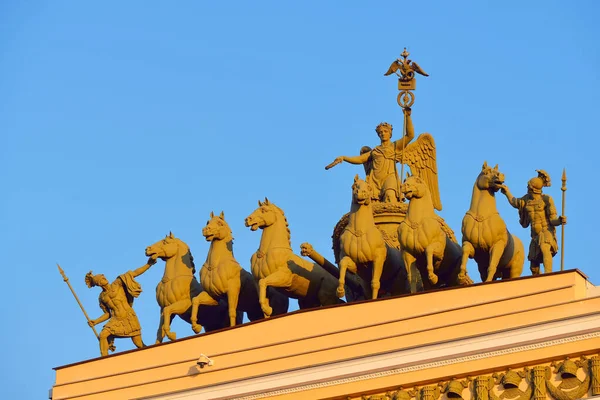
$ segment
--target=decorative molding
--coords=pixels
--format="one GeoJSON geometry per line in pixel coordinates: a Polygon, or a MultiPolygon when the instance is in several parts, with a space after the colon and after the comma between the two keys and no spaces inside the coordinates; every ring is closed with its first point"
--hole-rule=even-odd
{"type": "MultiPolygon", "coordinates": [[[[339,379],[286,388],[272,391],[230,398],[237,400],[253,400],[305,391],[337,385],[350,383],[406,373],[444,366],[473,361],[516,353],[531,350],[540,349],[563,344],[596,338],[600,337],[600,332],[593,332],[585,334],[552,340],[544,342],[530,344],[504,349],[442,360],[383,371],[367,374],[348,377],[339,379]]],[[[544,389],[544,393],[546,388],[544,384],[544,389]]]]}
{"type": "Polygon", "coordinates": [[[517,371],[509,369],[502,373],[495,373],[490,376],[479,376],[474,379],[468,377],[460,382],[454,378],[447,383],[441,382],[436,386],[432,385],[423,387],[419,390],[406,391],[401,387],[394,391],[388,391],[383,394],[365,395],[361,396],[361,400],[421,400],[441,400],[439,395],[446,393],[446,399],[475,400],[482,400],[486,399],[497,400],[576,400],[586,398],[592,388],[590,383],[592,378],[591,367],[599,362],[600,357],[595,356],[590,359],[582,355],[579,360],[574,361],[567,357],[559,362],[554,361],[548,365],[537,365],[532,368],[527,366],[517,371]],[[464,388],[470,387],[472,382],[472,389],[465,392],[464,388]],[[526,386],[526,390],[521,390],[521,386],[526,386]],[[581,379],[581,374],[586,377],[581,379]],[[441,387],[445,388],[440,392],[441,387]],[[496,391],[500,392],[499,396],[496,391]]]}

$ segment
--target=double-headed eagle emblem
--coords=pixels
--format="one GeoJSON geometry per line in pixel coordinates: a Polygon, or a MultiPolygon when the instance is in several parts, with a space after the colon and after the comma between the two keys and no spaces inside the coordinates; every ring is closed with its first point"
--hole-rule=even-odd
{"type": "Polygon", "coordinates": [[[424,76],[429,76],[419,65],[408,58],[409,54],[405,47],[404,50],[401,54],[401,58],[395,60],[391,65],[388,70],[384,75],[387,76],[396,73],[402,81],[409,81],[413,79],[415,72],[424,76]]]}

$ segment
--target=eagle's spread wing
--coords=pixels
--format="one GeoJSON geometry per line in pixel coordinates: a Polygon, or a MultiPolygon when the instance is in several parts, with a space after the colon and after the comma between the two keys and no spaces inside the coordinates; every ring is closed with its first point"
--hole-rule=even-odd
{"type": "Polygon", "coordinates": [[[391,65],[388,70],[384,75],[385,76],[391,75],[391,74],[396,72],[399,69],[400,65],[398,61],[396,59],[391,65]]]}
{"type": "Polygon", "coordinates": [[[412,62],[411,64],[411,68],[416,72],[424,76],[429,76],[428,74],[424,72],[421,68],[416,62],[412,62]]]}
{"type": "Polygon", "coordinates": [[[442,210],[442,206],[439,191],[436,158],[436,149],[433,137],[427,133],[423,133],[413,142],[404,149],[403,162],[409,166],[413,175],[418,176],[425,181],[430,191],[434,208],[438,210],[442,210]]]}

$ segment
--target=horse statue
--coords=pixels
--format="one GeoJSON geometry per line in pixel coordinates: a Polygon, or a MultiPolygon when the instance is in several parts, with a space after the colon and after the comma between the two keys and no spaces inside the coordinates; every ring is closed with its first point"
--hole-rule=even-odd
{"type": "Polygon", "coordinates": [[[466,265],[469,258],[474,258],[478,266],[482,281],[487,282],[500,278],[504,279],[519,277],[522,273],[525,256],[523,244],[519,238],[509,233],[505,223],[498,213],[496,206],[495,193],[502,188],[504,181],[504,175],[498,169],[498,164],[493,169],[484,162],[482,169],[475,182],[473,189],[470,207],[462,221],[462,259],[459,280],[466,275],[466,265]]]}
{"type": "MultiPolygon", "coordinates": [[[[347,302],[353,302],[368,299],[364,294],[370,292],[365,283],[359,276],[347,270],[345,276],[345,297],[347,302]]],[[[305,257],[308,257],[326,270],[337,279],[339,279],[339,270],[337,266],[329,261],[325,257],[315,250],[311,244],[305,242],[300,245],[301,252],[300,254],[305,257]]]]}
{"type": "Polygon", "coordinates": [[[411,281],[411,266],[415,263],[418,270],[423,278],[423,283],[425,290],[438,286],[456,286],[460,284],[466,284],[473,283],[467,275],[460,283],[458,280],[462,255],[461,247],[457,242],[453,232],[445,223],[442,218],[435,214],[430,192],[425,182],[419,176],[412,176],[408,175],[402,186],[402,192],[409,201],[407,215],[398,228],[398,235],[404,263],[407,269],[408,280],[411,281]]]}
{"type": "Polygon", "coordinates": [[[235,326],[237,319],[238,311],[246,313],[250,322],[264,318],[258,299],[258,288],[251,274],[242,268],[233,256],[233,241],[232,232],[224,217],[223,211],[218,217],[211,212],[210,219],[201,232],[207,241],[211,242],[206,260],[200,271],[200,281],[204,290],[192,299],[192,306],[191,321],[194,332],[199,333],[203,327],[197,323],[199,305],[212,306],[219,306],[218,298],[227,297],[230,326],[235,326]]]}
{"type": "MultiPolygon", "coordinates": [[[[161,309],[161,313],[156,343],[161,343],[165,335],[171,340],[176,340],[176,333],[170,330],[170,324],[176,314],[185,321],[191,324],[192,298],[197,296],[203,291],[202,287],[195,277],[195,268],[193,257],[187,244],[170,234],[163,239],[151,245],[146,248],[146,256],[163,259],[166,263],[163,277],[156,287],[156,298],[161,309]]],[[[219,307],[201,307],[200,312],[201,317],[199,320],[207,332],[229,326],[230,322],[226,312],[227,308],[225,302],[220,302],[219,307]]]]}
{"type": "Polygon", "coordinates": [[[336,304],[340,302],[335,293],[337,279],[316,263],[310,262],[293,253],[291,248],[290,233],[287,220],[282,210],[265,198],[264,202],[258,202],[259,207],[245,219],[245,225],[255,232],[259,228],[263,230],[258,250],[251,256],[251,266],[252,274],[259,284],[259,300],[265,316],[271,316],[274,310],[272,302],[267,297],[267,288],[274,287],[287,296],[298,300],[299,308],[303,309],[336,304]]]}
{"type": "Polygon", "coordinates": [[[357,274],[366,282],[371,282],[371,289],[368,298],[377,299],[382,281],[386,291],[395,294],[405,293],[407,284],[403,262],[399,250],[387,244],[380,230],[376,227],[371,204],[373,196],[373,188],[369,183],[361,179],[356,174],[352,188],[352,202],[350,211],[348,215],[348,222],[339,238],[339,282],[337,290],[338,297],[343,297],[345,293],[345,276],[347,271],[357,274]]]}

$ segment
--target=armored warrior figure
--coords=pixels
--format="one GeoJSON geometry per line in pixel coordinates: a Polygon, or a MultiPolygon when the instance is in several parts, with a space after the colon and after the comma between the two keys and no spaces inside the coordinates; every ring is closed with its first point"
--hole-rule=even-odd
{"type": "Polygon", "coordinates": [[[561,216],[557,217],[557,212],[552,197],[542,193],[542,187],[549,187],[551,183],[549,175],[544,170],[536,170],[538,176],[529,180],[527,186],[527,194],[520,198],[515,198],[504,184],[501,189],[502,193],[506,196],[510,204],[519,211],[520,223],[523,228],[531,227],[531,240],[528,257],[532,274],[536,275],[540,273],[540,264],[544,264],[545,273],[552,273],[552,259],[558,251],[558,246],[556,237],[555,226],[566,224],[567,220],[565,216],[561,216]]]}
{"type": "Polygon", "coordinates": [[[141,335],[141,327],[137,316],[132,307],[134,298],[138,297],[142,290],[140,285],[134,278],[140,275],[150,268],[150,266],[156,263],[156,259],[150,257],[147,264],[133,271],[129,271],[119,276],[114,282],[110,283],[103,274],[93,275],[91,270],[85,277],[85,281],[88,288],[99,286],[102,290],[99,296],[99,306],[105,313],[97,319],[87,322],[91,327],[108,320],[99,335],[100,352],[102,356],[108,355],[108,349],[114,350],[114,338],[130,337],[137,348],[145,347],[141,335]]]}

